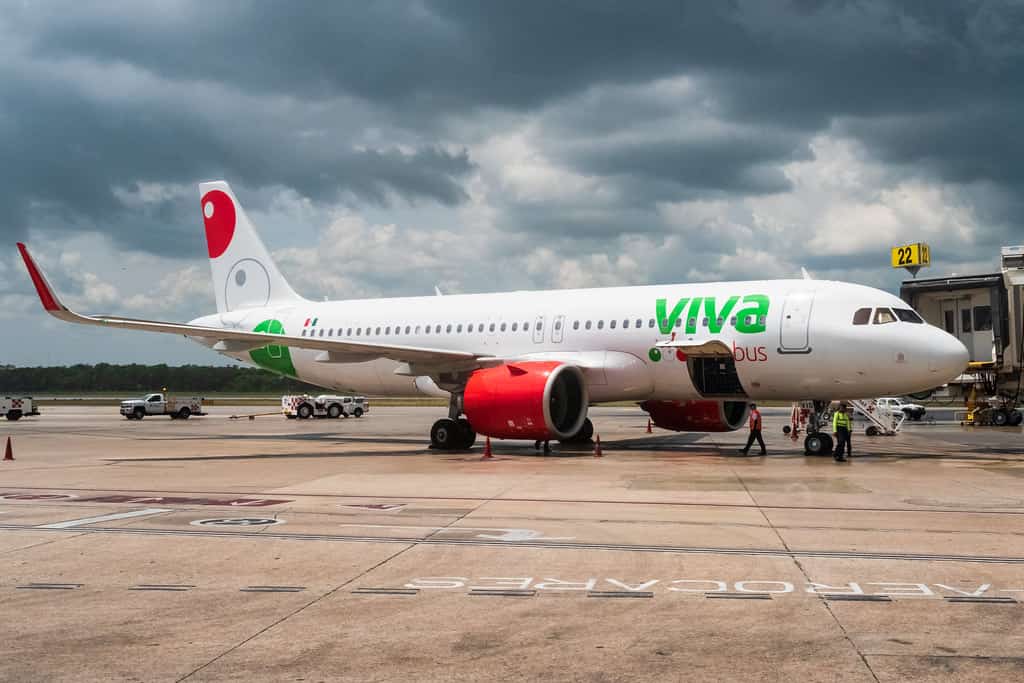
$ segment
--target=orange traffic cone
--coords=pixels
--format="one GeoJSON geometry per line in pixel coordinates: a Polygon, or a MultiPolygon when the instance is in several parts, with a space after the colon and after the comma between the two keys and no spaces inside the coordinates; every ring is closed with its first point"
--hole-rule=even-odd
{"type": "Polygon", "coordinates": [[[6,444],[4,459],[6,461],[14,461],[11,437],[8,436],[6,444]]]}
{"type": "Polygon", "coordinates": [[[594,457],[602,457],[603,455],[602,451],[600,438],[599,434],[596,436],[594,452],[594,457]]]}
{"type": "Polygon", "coordinates": [[[485,441],[484,453],[481,459],[483,460],[488,459],[492,459],[493,455],[491,445],[490,437],[488,436],[485,441]]]}
{"type": "Polygon", "coordinates": [[[652,432],[652,423],[650,419],[649,419],[647,424],[646,433],[651,434],[652,432]]]}

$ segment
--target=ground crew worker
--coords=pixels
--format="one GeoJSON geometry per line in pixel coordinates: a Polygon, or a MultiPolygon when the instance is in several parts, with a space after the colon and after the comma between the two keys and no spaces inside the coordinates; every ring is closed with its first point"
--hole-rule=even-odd
{"type": "Polygon", "coordinates": [[[841,402],[839,408],[833,415],[833,432],[835,439],[834,461],[841,462],[846,461],[843,451],[845,446],[846,454],[852,457],[851,442],[852,422],[851,409],[845,402],[841,402]]]}
{"type": "Polygon", "coordinates": [[[750,403],[749,426],[749,436],[745,447],[739,450],[746,456],[753,443],[756,439],[760,446],[761,450],[760,455],[762,456],[766,455],[766,449],[762,434],[762,417],[755,403],[750,403]]]}

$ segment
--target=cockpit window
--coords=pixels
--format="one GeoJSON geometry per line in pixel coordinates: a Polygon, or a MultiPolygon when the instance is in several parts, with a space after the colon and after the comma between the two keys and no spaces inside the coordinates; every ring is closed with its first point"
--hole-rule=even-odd
{"type": "Polygon", "coordinates": [[[875,313],[874,324],[884,324],[896,322],[897,318],[889,308],[878,308],[875,313]]]}
{"type": "Polygon", "coordinates": [[[853,325],[865,325],[870,322],[872,310],[871,308],[861,308],[856,311],[853,318],[853,325]]]}
{"type": "Polygon", "coordinates": [[[918,324],[923,324],[923,319],[914,311],[910,309],[896,308],[893,310],[900,321],[918,324]]]}

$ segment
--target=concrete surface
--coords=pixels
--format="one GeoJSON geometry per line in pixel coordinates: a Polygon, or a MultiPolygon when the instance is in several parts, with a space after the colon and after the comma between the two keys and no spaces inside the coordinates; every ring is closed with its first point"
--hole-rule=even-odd
{"type": "Polygon", "coordinates": [[[0,463],[0,602],[4,628],[0,680],[585,680],[1010,680],[1024,677],[1024,438],[1020,429],[964,429],[953,423],[909,424],[897,437],[855,437],[852,463],[804,457],[801,447],[781,434],[787,410],[765,410],[769,458],[737,456],[746,434],[645,434],[646,417],[636,409],[610,408],[591,411],[606,454],[558,448],[546,458],[522,442],[494,442],[495,460],[480,461],[481,444],[471,453],[435,453],[424,447],[437,408],[377,408],[361,420],[228,419],[240,408],[214,407],[205,419],[124,421],[111,407],[50,407],[39,417],[0,425],[0,438],[12,436],[16,461],[0,463]]]}

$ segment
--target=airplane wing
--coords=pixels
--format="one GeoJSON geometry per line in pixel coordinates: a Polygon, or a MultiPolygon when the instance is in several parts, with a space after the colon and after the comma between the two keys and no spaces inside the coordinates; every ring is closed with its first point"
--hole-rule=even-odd
{"type": "Polygon", "coordinates": [[[243,351],[274,345],[318,350],[326,352],[319,360],[330,362],[356,362],[378,358],[386,358],[402,362],[426,366],[449,365],[484,364],[495,360],[492,356],[463,351],[433,348],[284,335],[217,328],[213,327],[109,316],[89,316],[76,313],[63,304],[23,243],[17,245],[44,309],[56,318],[73,323],[130,329],[162,333],[177,334],[214,341],[213,349],[219,351],[243,351]]]}

